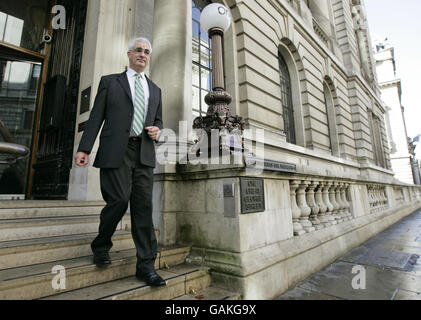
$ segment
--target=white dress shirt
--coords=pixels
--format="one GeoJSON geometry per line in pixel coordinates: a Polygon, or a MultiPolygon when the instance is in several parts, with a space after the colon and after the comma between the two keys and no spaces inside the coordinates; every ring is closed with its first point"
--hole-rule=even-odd
{"type": "MultiPolygon", "coordinates": [[[[129,67],[126,73],[128,80],[131,92],[133,104],[134,107],[135,99],[135,84],[136,76],[137,72],[134,70],[130,68],[129,67]]],[[[143,87],[144,91],[145,103],[144,108],[145,106],[145,121],[147,114],[148,110],[150,93],[149,90],[149,86],[145,76],[144,72],[141,73],[141,83],[143,87]]],[[[134,132],[132,127],[130,136],[134,136],[134,132]]]]}

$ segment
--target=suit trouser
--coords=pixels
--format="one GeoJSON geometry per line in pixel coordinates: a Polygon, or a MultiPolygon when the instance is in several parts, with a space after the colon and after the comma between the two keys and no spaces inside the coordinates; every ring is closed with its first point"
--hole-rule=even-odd
{"type": "Polygon", "coordinates": [[[137,257],[136,273],[151,272],[154,270],[154,264],[157,254],[157,241],[155,235],[152,217],[153,168],[140,164],[140,141],[130,141],[124,158],[124,163],[121,167],[114,169],[100,168],[100,177],[101,191],[106,204],[101,213],[100,218],[99,233],[92,243],[91,248],[94,253],[109,251],[113,245],[111,238],[115,231],[118,224],[124,215],[130,202],[131,225],[132,235],[136,247],[137,257]]]}

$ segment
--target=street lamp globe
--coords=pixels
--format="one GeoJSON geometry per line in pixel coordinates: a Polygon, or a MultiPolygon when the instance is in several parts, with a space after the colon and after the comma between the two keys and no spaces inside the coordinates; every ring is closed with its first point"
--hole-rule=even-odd
{"type": "Polygon", "coordinates": [[[224,6],[218,3],[212,3],[205,7],[202,12],[200,18],[200,23],[204,30],[207,32],[212,29],[222,29],[224,33],[229,29],[231,22],[231,15],[229,10],[224,6]]]}

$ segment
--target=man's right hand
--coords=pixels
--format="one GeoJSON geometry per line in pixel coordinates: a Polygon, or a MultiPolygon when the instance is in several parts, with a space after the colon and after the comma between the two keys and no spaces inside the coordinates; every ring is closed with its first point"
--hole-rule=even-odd
{"type": "Polygon", "coordinates": [[[84,167],[88,165],[89,161],[89,155],[83,152],[77,152],[74,159],[75,159],[75,163],[77,166],[81,166],[84,167]]]}

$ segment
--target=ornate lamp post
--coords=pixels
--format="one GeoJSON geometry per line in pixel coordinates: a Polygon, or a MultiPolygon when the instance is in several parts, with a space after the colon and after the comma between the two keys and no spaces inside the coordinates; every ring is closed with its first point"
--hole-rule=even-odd
{"type": "Polygon", "coordinates": [[[242,140],[242,135],[244,123],[241,117],[232,115],[229,106],[232,100],[231,96],[225,91],[222,51],[222,43],[223,33],[228,30],[231,22],[231,16],[229,10],[224,6],[218,3],[212,3],[204,8],[201,14],[200,21],[202,27],[209,34],[212,45],[212,91],[207,94],[205,98],[205,103],[209,106],[205,117],[200,116],[194,119],[193,126],[194,129],[203,129],[206,133],[208,137],[208,151],[211,147],[211,130],[219,130],[219,142],[218,146],[219,150],[233,150],[242,151],[244,148],[242,140]]]}

